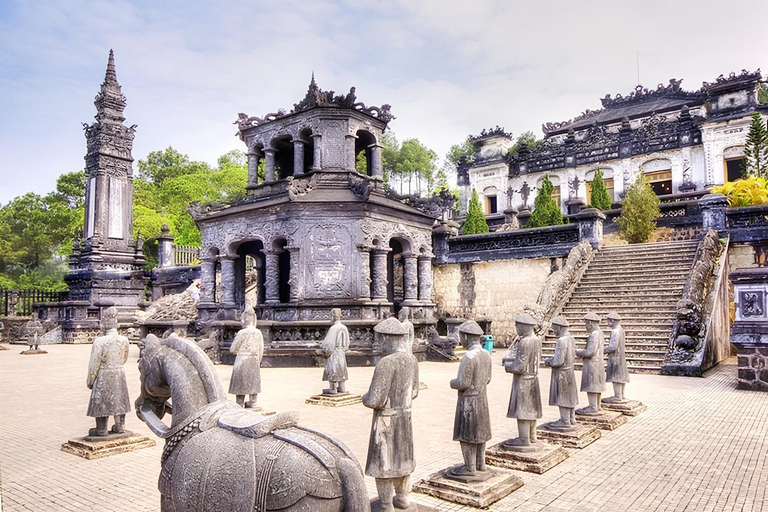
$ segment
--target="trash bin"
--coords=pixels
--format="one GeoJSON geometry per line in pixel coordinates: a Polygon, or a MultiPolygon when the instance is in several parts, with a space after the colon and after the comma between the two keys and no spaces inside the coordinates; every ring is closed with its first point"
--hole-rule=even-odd
{"type": "Polygon", "coordinates": [[[484,335],[484,347],[492,356],[493,350],[493,336],[489,334],[488,335],[484,335]]]}

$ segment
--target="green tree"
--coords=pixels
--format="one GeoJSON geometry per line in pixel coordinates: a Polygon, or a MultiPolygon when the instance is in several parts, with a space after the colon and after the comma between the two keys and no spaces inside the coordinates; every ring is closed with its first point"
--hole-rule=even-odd
{"type": "Polygon", "coordinates": [[[367,159],[364,151],[360,151],[356,158],[355,167],[357,172],[361,174],[367,174],[368,171],[367,166],[367,159]]]}
{"type": "Polygon", "coordinates": [[[462,228],[462,234],[467,235],[487,233],[490,231],[482,209],[477,191],[473,189],[472,194],[468,208],[468,213],[462,228]]]}
{"type": "Polygon", "coordinates": [[[564,223],[563,216],[560,207],[551,195],[554,191],[554,187],[546,174],[534,202],[534,209],[528,221],[525,226],[526,228],[543,227],[547,226],[560,225],[564,223]]]}
{"type": "Polygon", "coordinates": [[[627,189],[622,206],[622,212],[617,221],[619,228],[619,237],[630,243],[646,243],[656,227],[656,220],[660,213],[658,196],[654,192],[647,178],[640,172],[635,182],[627,189]]]}
{"type": "Polygon", "coordinates": [[[755,176],[764,178],[768,178],[768,131],[760,113],[754,112],[751,117],[752,121],[745,141],[743,165],[743,172],[744,177],[755,176]]]}
{"type": "Polygon", "coordinates": [[[768,83],[761,83],[758,90],[757,97],[758,103],[763,105],[768,103],[768,83]]]}
{"type": "Polygon", "coordinates": [[[607,210],[611,208],[612,201],[604,182],[602,170],[598,168],[591,186],[591,198],[590,200],[591,206],[600,210],[607,210]]]}
{"type": "Polygon", "coordinates": [[[520,134],[516,140],[515,144],[508,149],[508,153],[510,156],[518,153],[520,149],[524,146],[528,147],[530,149],[535,149],[540,143],[541,145],[541,140],[536,138],[535,134],[531,131],[527,131],[520,134]]]}

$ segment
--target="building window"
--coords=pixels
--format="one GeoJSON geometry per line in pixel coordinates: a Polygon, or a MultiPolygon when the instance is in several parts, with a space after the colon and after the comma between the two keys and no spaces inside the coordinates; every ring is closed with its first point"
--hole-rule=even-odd
{"type": "Polygon", "coordinates": [[[497,213],[497,196],[494,195],[490,196],[485,196],[485,211],[486,215],[497,213]]]}
{"type": "Polygon", "coordinates": [[[672,174],[671,170],[663,170],[652,172],[644,173],[656,195],[666,195],[672,193],[672,174]]]}
{"type": "MultiPolygon", "coordinates": [[[[613,178],[603,178],[604,183],[610,198],[613,202],[614,194],[614,182],[613,178]]],[[[586,183],[586,196],[587,204],[591,204],[592,181],[586,183]]]]}
{"type": "Polygon", "coordinates": [[[737,158],[727,158],[724,160],[725,172],[725,181],[737,181],[742,179],[742,168],[744,161],[742,156],[737,158]]]}
{"type": "Polygon", "coordinates": [[[555,185],[553,189],[552,196],[559,208],[562,210],[561,202],[561,198],[560,185],[555,185]]]}

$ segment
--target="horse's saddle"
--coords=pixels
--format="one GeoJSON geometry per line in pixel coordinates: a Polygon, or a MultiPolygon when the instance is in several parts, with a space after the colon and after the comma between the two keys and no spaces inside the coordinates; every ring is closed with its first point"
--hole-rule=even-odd
{"type": "Polygon", "coordinates": [[[247,409],[236,408],[225,411],[218,419],[217,423],[219,427],[233,432],[246,437],[258,438],[278,430],[296,426],[299,414],[295,411],[284,412],[269,416],[263,416],[247,409]]]}

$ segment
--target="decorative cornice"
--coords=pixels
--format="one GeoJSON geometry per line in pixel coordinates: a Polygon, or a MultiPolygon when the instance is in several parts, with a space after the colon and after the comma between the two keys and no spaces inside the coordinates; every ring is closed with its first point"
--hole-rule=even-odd
{"type": "Polygon", "coordinates": [[[487,130],[483,129],[479,135],[471,135],[467,137],[470,142],[475,142],[486,139],[499,136],[505,137],[511,139],[513,137],[512,133],[505,131],[503,127],[496,125],[496,127],[487,130]]]}
{"type": "Polygon", "coordinates": [[[755,72],[750,72],[743,68],[741,72],[738,76],[735,72],[732,72],[726,77],[722,74],[717,77],[713,82],[702,82],[702,91],[717,88],[720,86],[729,85],[741,82],[756,82],[762,79],[761,70],[758,68],[755,72]]]}

